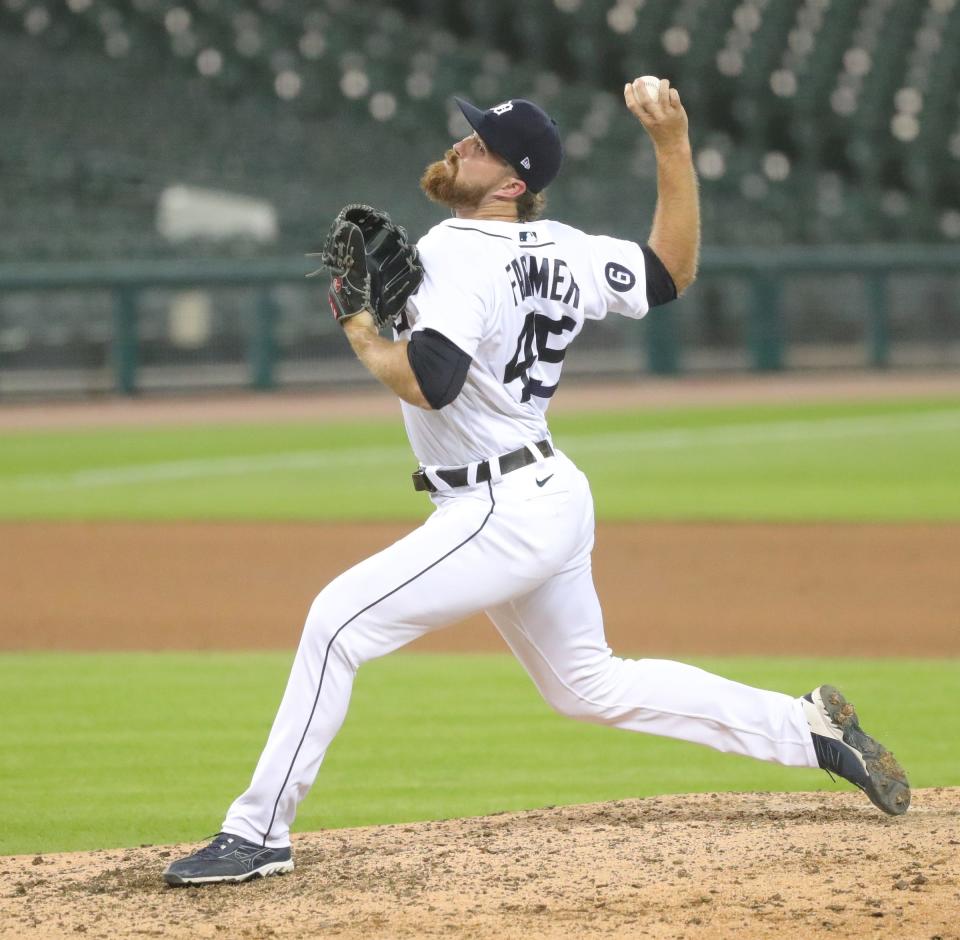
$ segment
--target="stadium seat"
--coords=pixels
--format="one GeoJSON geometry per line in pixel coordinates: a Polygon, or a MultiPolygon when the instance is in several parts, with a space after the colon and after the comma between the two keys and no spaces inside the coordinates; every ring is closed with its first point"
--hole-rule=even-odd
{"type": "MultiPolygon", "coordinates": [[[[319,221],[349,198],[382,199],[417,232],[436,218],[413,184],[425,162],[442,152],[463,128],[451,99],[459,93],[487,105],[513,94],[536,97],[557,116],[567,141],[570,171],[551,188],[552,207],[578,223],[633,231],[651,207],[655,187],[648,144],[619,101],[623,78],[646,73],[666,75],[680,88],[692,119],[692,137],[702,184],[705,242],[725,244],[764,240],[795,242],[897,240],[947,241],[960,239],[960,4],[954,0],[866,0],[859,4],[804,0],[791,4],[752,0],[620,0],[602,4],[587,0],[492,0],[488,3],[438,0],[137,0],[121,5],[102,0],[71,0],[46,6],[8,0],[0,5],[0,80],[18,93],[7,97],[0,157],[6,170],[4,254],[12,258],[165,256],[186,250],[163,242],[153,225],[157,194],[174,181],[232,190],[273,201],[281,221],[278,242],[258,250],[294,253],[316,239],[319,221]]],[[[245,254],[251,246],[200,244],[189,251],[245,254]]]]}

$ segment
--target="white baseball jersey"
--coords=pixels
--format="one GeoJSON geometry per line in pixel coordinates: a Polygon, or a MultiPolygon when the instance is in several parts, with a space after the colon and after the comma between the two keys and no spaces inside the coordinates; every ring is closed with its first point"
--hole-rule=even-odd
{"type": "Polygon", "coordinates": [[[594,236],[555,221],[524,223],[451,219],[432,228],[418,243],[426,277],[410,300],[398,336],[429,328],[442,334],[473,359],[463,389],[453,403],[432,412],[402,402],[406,430],[416,457],[425,466],[456,466],[502,454],[549,436],[544,412],[559,384],[565,353],[587,320],[599,320],[612,312],[639,319],[648,311],[644,256],[638,244],[605,236],[594,236]]]}

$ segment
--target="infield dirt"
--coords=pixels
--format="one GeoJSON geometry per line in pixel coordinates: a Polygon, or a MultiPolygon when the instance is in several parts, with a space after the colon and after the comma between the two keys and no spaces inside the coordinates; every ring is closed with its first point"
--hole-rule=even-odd
{"type": "MultiPolygon", "coordinates": [[[[959,655],[957,561],[960,556],[960,524],[611,524],[599,525],[593,566],[611,645],[618,652],[647,655],[733,654],[836,655],[959,655]]],[[[413,524],[217,523],[0,523],[0,567],[5,572],[4,604],[0,606],[0,649],[121,650],[295,648],[306,612],[315,594],[346,567],[379,550],[409,531],[413,524]]],[[[441,651],[506,651],[506,646],[485,617],[479,616],[419,640],[411,649],[441,651]]]]}

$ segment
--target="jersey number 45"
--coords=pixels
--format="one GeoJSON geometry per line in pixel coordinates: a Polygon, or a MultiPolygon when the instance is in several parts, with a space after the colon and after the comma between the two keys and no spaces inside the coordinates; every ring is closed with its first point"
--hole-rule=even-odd
{"type": "Polygon", "coordinates": [[[551,398],[558,386],[562,364],[567,348],[573,337],[576,321],[573,317],[565,316],[558,320],[532,311],[527,314],[518,338],[515,352],[504,371],[503,381],[506,386],[519,379],[521,383],[521,402],[527,402],[532,397],[551,398]],[[551,336],[555,338],[553,345],[549,344],[551,336]]]}

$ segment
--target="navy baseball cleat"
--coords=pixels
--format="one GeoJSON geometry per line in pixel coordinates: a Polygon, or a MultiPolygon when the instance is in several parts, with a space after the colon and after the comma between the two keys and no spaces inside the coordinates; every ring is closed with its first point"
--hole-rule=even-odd
{"type": "Polygon", "coordinates": [[[171,863],[163,873],[164,879],[169,886],[197,885],[220,882],[241,882],[270,875],[293,872],[294,866],[290,847],[269,848],[221,831],[210,844],[192,855],[171,863]]]}
{"type": "Polygon", "coordinates": [[[832,775],[837,774],[864,791],[873,804],[889,815],[901,815],[907,811],[911,797],[910,787],[905,773],[892,754],[881,744],[862,730],[855,709],[835,687],[824,685],[804,696],[802,701],[820,767],[832,775]]]}

